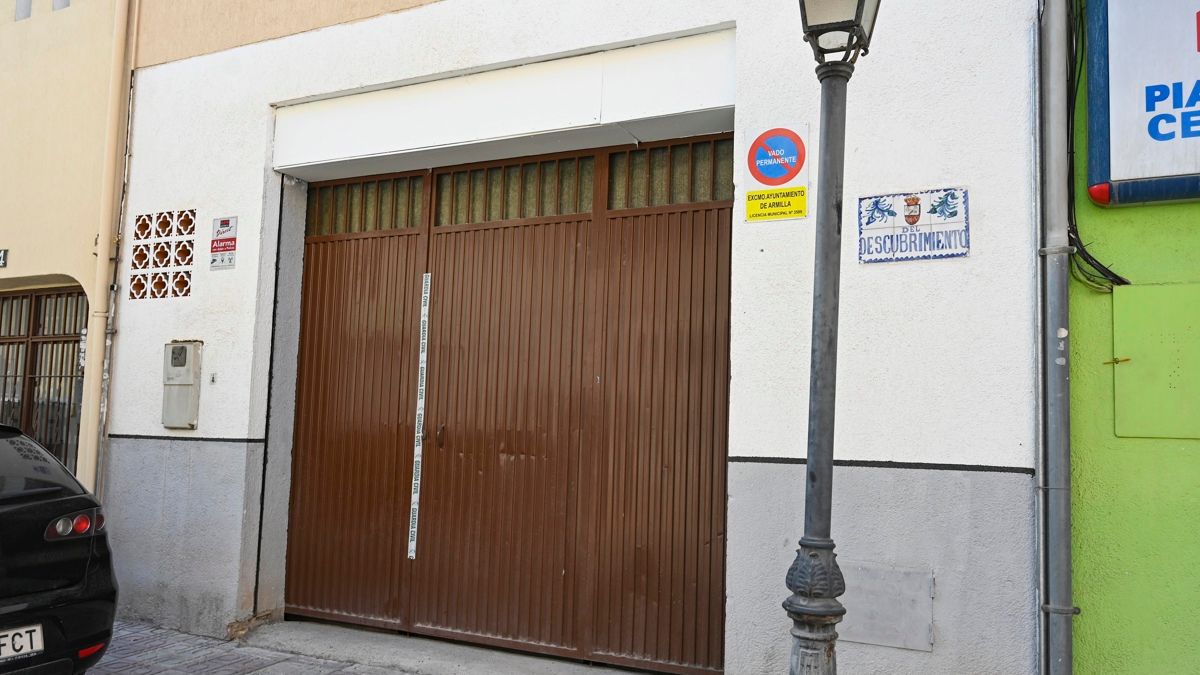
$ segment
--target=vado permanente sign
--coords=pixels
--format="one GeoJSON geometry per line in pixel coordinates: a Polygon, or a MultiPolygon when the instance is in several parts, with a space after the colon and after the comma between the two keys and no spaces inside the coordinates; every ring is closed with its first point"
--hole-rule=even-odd
{"type": "Polygon", "coordinates": [[[807,216],[807,150],[804,140],[800,134],[790,128],[776,127],[765,130],[748,143],[747,166],[751,181],[745,194],[746,206],[746,221],[750,222],[802,218],[807,216]],[[752,189],[757,187],[764,187],[767,189],[752,189]]]}
{"type": "Polygon", "coordinates": [[[1200,198],[1200,3],[1196,0],[1088,0],[1088,182],[1091,199],[1103,205],[1200,198]]]}

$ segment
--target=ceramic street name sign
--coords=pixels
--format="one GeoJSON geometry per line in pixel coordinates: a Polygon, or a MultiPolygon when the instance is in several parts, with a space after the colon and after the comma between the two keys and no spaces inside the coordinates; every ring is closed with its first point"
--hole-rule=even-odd
{"type": "Polygon", "coordinates": [[[968,191],[963,187],[930,190],[864,197],[859,199],[858,218],[859,242],[859,262],[873,263],[951,258],[967,256],[970,250],[969,207],[968,191]]]}

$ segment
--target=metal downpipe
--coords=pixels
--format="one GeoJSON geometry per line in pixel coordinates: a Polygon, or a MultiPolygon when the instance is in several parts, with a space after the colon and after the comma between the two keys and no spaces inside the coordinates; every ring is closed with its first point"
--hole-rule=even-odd
{"type": "Polygon", "coordinates": [[[102,374],[97,384],[97,410],[95,427],[85,430],[95,441],[95,459],[91,469],[94,491],[102,501],[105,497],[105,477],[107,466],[107,421],[110,395],[115,317],[120,285],[117,276],[119,270],[130,156],[130,140],[132,119],[133,77],[136,61],[140,8],[140,0],[120,0],[117,5],[114,57],[110,79],[110,128],[106,146],[104,186],[106,190],[106,200],[101,211],[103,229],[98,239],[98,249],[104,257],[98,263],[95,285],[98,295],[106,300],[106,306],[95,317],[103,319],[103,354],[101,362],[102,374]]]}
{"type": "Polygon", "coordinates": [[[1044,465],[1041,469],[1041,485],[1044,491],[1045,596],[1040,607],[1047,630],[1047,663],[1049,675],[1066,675],[1072,673],[1072,622],[1075,611],[1072,598],[1072,564],[1070,472],[1069,340],[1068,299],[1070,252],[1068,235],[1069,185],[1068,99],[1069,47],[1067,0],[1046,0],[1040,18],[1040,85],[1042,188],[1042,250],[1041,344],[1044,465]]]}
{"type": "MultiPolygon", "coordinates": [[[[91,305],[88,327],[88,348],[104,350],[98,363],[106,362],[110,342],[111,316],[113,301],[111,287],[114,282],[119,246],[116,227],[119,195],[123,183],[118,158],[123,159],[120,150],[125,124],[126,72],[131,0],[118,0],[114,5],[112,37],[108,78],[108,99],[105,114],[105,134],[103,148],[103,163],[100,181],[101,194],[96,242],[97,263],[88,294],[91,305]]],[[[87,377],[85,398],[97,407],[87,415],[79,432],[81,451],[85,442],[91,451],[79,453],[75,473],[84,485],[98,492],[100,476],[99,459],[103,424],[106,371],[102,366],[101,377],[87,377]]]]}

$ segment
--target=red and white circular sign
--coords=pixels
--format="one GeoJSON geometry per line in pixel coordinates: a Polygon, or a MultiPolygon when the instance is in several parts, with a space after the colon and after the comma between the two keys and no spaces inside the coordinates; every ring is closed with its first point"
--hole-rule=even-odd
{"type": "Polygon", "coordinates": [[[767,131],[758,136],[749,148],[747,160],[751,176],[761,184],[771,186],[783,185],[795,179],[800,173],[806,158],[806,148],[800,136],[790,129],[776,128],[767,131]]]}

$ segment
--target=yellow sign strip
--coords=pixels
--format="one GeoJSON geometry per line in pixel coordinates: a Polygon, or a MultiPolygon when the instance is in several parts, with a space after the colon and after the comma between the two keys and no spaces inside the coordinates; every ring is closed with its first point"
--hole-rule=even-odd
{"type": "Polygon", "coordinates": [[[746,192],[746,218],[747,222],[801,218],[807,216],[807,189],[803,186],[753,191],[746,192]]]}

